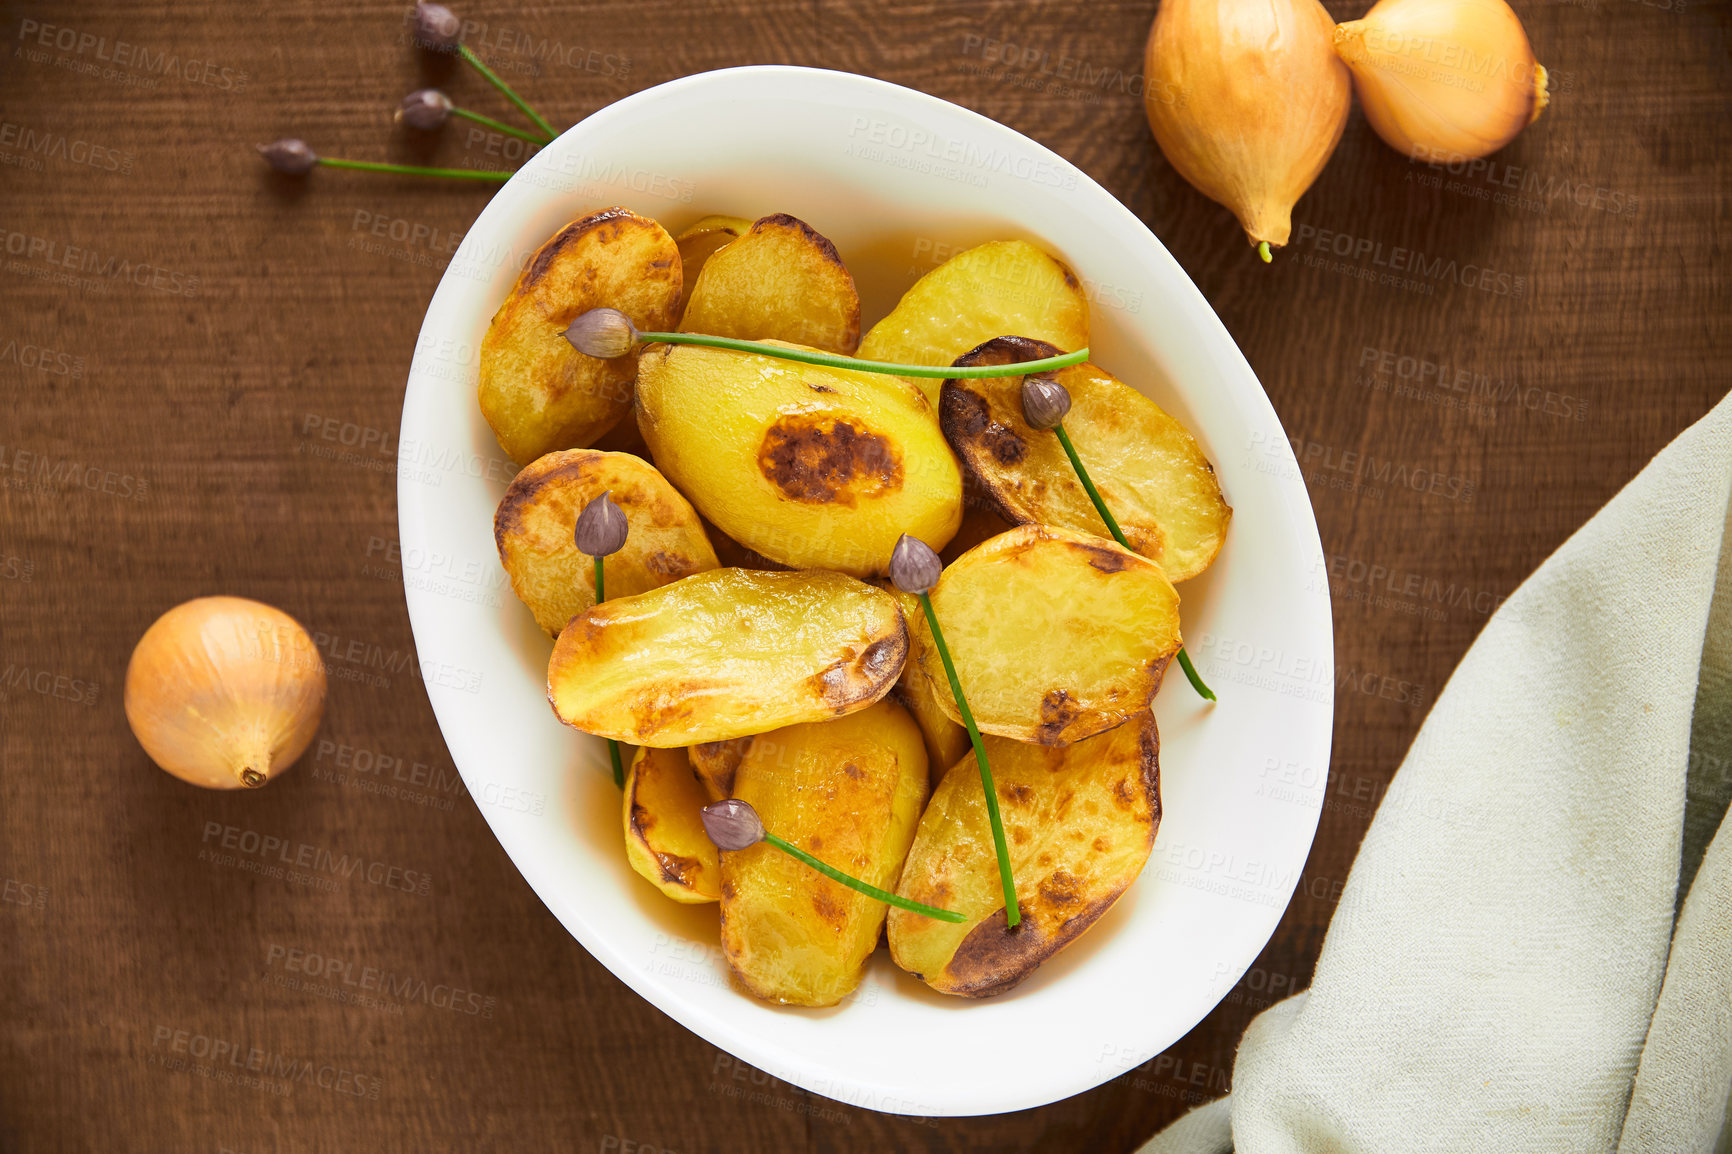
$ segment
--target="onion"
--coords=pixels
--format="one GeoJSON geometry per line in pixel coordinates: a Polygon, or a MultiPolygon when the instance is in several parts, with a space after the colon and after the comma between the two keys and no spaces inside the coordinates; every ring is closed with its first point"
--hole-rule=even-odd
{"type": "Polygon", "coordinates": [[[1332,49],[1333,20],[1317,0],[1163,0],[1150,32],[1145,61],[1145,110],[1156,141],[1169,162],[1192,186],[1233,211],[1253,243],[1268,260],[1267,246],[1283,246],[1289,238],[1292,207],[1319,175],[1343,133],[1351,102],[1350,74],[1332,49]]]}
{"type": "Polygon", "coordinates": [[[1334,48],[1353,73],[1366,118],[1381,138],[1408,157],[1436,163],[1480,158],[1506,145],[1547,106],[1546,70],[1537,64],[1519,19],[1504,0],[1381,0],[1362,19],[1341,24],[1334,32],[1334,48]]]}
{"type": "Polygon", "coordinates": [[[303,754],[321,721],[327,681],[316,647],[298,621],[274,608],[248,599],[218,596],[194,599],[169,610],[154,622],[135,647],[126,674],[123,702],[128,723],[142,748],[160,768],[192,784],[217,789],[259,787],[303,754]]]}

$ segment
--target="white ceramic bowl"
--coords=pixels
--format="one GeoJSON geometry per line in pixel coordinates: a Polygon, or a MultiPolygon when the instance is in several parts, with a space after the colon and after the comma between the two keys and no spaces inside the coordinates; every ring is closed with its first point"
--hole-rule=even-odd
{"type": "Polygon", "coordinates": [[[1066,160],[1006,127],[923,93],[855,75],[789,67],[751,67],[696,75],[638,93],[586,118],[526,165],[485,208],[454,257],[428,309],[408,381],[399,446],[399,514],[407,602],[427,691],[456,766],[499,840],[540,898],[589,952],[648,1001],[706,1040],[782,1080],[860,1107],[916,1116],[967,1115],[1029,1108],[1084,1091],[1143,1063],[1184,1035],[1231,989],[1270,937],[1295,888],[1315,831],[1329,757],[1333,690],[1331,617],[1317,529],[1304,484],[1276,415],[1244,359],[1191,281],[1138,219],[1066,160]],[[880,950],[857,996],[826,1012],[769,1007],[731,988],[717,943],[715,906],[677,907],[632,874],[623,855],[620,807],[602,742],[560,726],[544,698],[548,642],[513,596],[493,550],[492,513],[514,471],[476,408],[476,349],[524,259],[569,219],[618,203],[679,229],[704,213],[794,213],[833,240],[861,285],[866,325],[885,313],[903,287],[953,251],[991,238],[1027,237],[1058,255],[1082,276],[1093,298],[1092,358],[1187,422],[1215,463],[1235,514],[1227,545],[1209,573],[1180,587],[1188,647],[1221,701],[1206,707],[1174,668],[1158,698],[1164,819],[1145,875],[1094,929],[1011,994],[979,1002],[942,997],[897,970],[880,950]]]}

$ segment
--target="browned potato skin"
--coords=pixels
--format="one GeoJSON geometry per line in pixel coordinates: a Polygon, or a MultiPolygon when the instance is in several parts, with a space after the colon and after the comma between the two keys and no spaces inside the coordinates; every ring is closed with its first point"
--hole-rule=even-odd
{"type": "MultiPolygon", "coordinates": [[[[977,546],[945,568],[930,597],[979,730],[1035,744],[1061,746],[1113,728],[1146,709],[1180,643],[1179,596],[1157,564],[1108,540],[1050,526],[1020,525],[977,546]]],[[[961,719],[923,617],[909,623],[919,666],[944,712],[959,723],[961,719]]]]}
{"type": "Polygon", "coordinates": [[[712,801],[718,801],[731,796],[735,774],[742,759],[754,739],[750,736],[730,740],[701,743],[688,748],[687,752],[692,768],[712,801]]]}
{"type": "Polygon", "coordinates": [[[860,306],[855,284],[832,243],[804,222],[788,214],[775,214],[759,219],[744,236],[723,246],[707,259],[689,294],[680,330],[750,340],[776,339],[811,346],[828,352],[851,355],[860,343],[860,306]]]}
{"type": "MultiPolygon", "coordinates": [[[[1064,427],[1132,549],[1161,564],[1172,581],[1189,579],[1206,569],[1221,548],[1231,515],[1211,465],[1188,430],[1148,398],[1089,362],[1058,371],[1055,375],[1073,399],[1064,427]]],[[[1030,428],[1021,412],[1022,377],[947,380],[942,387],[939,407],[942,429],[969,475],[970,495],[979,494],[1011,522],[1055,525],[1101,536],[1110,535],[1053,432],[1030,428]]],[[[1044,342],[1018,337],[1000,337],[982,344],[957,360],[956,365],[1000,365],[1057,355],[1060,350],[1044,342]]]]}
{"type": "Polygon", "coordinates": [[[864,710],[888,693],[901,673],[908,649],[908,633],[896,602],[881,590],[838,573],[814,570],[780,573],[716,568],[630,598],[610,599],[573,617],[557,640],[548,666],[548,698],[561,722],[596,736],[661,748],[727,740],[864,710]]]}
{"type": "MultiPolygon", "coordinates": [[[[885,890],[894,888],[926,798],[928,770],[918,728],[900,705],[883,700],[869,709],[836,721],[790,727],[755,738],[736,774],[735,795],[753,804],[766,828],[830,865],[885,890]]],[[[737,979],[750,993],[769,1001],[802,1006],[831,1006],[855,989],[880,936],[887,905],[832,880],[766,843],[722,854],[721,946],[737,979]]]]}
{"type": "Polygon", "coordinates": [[[627,858],[633,869],[669,898],[682,903],[693,904],[720,900],[721,887],[719,852],[704,830],[699,812],[707,798],[682,749],[638,749],[625,783],[623,812],[627,858]]]}
{"type": "Polygon", "coordinates": [[[892,908],[888,921],[888,938],[894,961],[942,993],[979,998],[1007,992],[1099,920],[1139,875],[1151,850],[1160,822],[1158,735],[1153,715],[1145,712],[1126,725],[1058,750],[991,737],[986,739],[1015,879],[1021,925],[1009,930],[981,780],[971,760],[959,762],[938,786],[921,820],[897,890],[901,896],[969,915],[967,923],[947,923],[892,908]]]}
{"type": "Polygon", "coordinates": [[[594,605],[594,558],[577,550],[572,534],[577,516],[589,502],[607,492],[626,515],[629,531],[625,547],[603,560],[605,592],[609,598],[634,595],[718,566],[717,558],[691,505],[648,462],[629,454],[580,449],[546,454],[522,470],[510,485],[495,514],[494,531],[497,550],[515,591],[548,635],[556,637],[572,617],[594,605]]]}
{"type": "Polygon", "coordinates": [[[578,314],[603,305],[621,310],[642,331],[668,331],[674,322],[682,285],[681,261],[675,241],[654,221],[623,208],[609,208],[570,222],[536,252],[494,317],[481,346],[478,390],[481,409],[506,453],[522,465],[554,450],[588,446],[615,426],[630,411],[636,366],[635,354],[606,361],[579,354],[563,337],[564,330],[578,314]]]}

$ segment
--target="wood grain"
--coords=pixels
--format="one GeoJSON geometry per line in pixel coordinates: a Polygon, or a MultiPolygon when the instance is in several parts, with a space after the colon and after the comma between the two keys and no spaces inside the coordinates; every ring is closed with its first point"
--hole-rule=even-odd
{"type": "MultiPolygon", "coordinates": [[[[935,93],[1029,133],[1098,179],[1153,228],[1206,294],[1258,373],[1307,465],[1336,603],[1338,694],[1331,790],[1301,889],[1256,967],[1217,1010],[1164,1056],[1088,1094],[1015,1116],[921,1122],[839,1105],[744,1068],[641,1002],[570,939],[524,884],[455,778],[420,683],[398,575],[392,456],[405,371],[439,268],[489,192],[389,178],[280,181],[263,172],[251,145],[291,133],[334,155],[506,166],[505,148],[454,131],[430,143],[393,131],[389,113],[406,90],[436,80],[486,111],[497,98],[405,45],[402,4],[76,3],[8,5],[0,86],[0,234],[0,693],[0,1150],[1124,1151],[1228,1083],[1236,1040],[1256,1011],[1306,984],[1361,835],[1422,717],[1490,610],[1655,453],[1729,389],[1725,202],[1732,162],[1727,3],[1620,0],[1516,5],[1554,78],[1553,107],[1484,173],[1444,174],[1411,165],[1377,141],[1356,111],[1335,159],[1296,213],[1297,242],[1270,267],[1254,260],[1227,214],[1183,184],[1159,155],[1142,121],[1139,59],[1153,3],[719,2],[463,3],[486,55],[562,124],[663,79],[727,65],[783,61],[863,72],[935,93]],[[126,730],[119,695],[129,648],[155,615],[185,598],[214,591],[260,597],[308,622],[355,680],[335,680],[322,737],[333,744],[259,795],[217,796],[182,787],[151,767],[126,730]],[[351,879],[329,890],[201,861],[229,827],[392,865],[427,880],[425,895],[351,879]],[[1378,284],[1380,244],[1492,270],[1491,292],[1423,274],[1413,286],[1378,284]],[[1370,455],[1450,481],[1456,496],[1342,485],[1341,454],[1370,455]],[[180,1032],[241,1053],[213,1079],[170,1067],[180,1032]],[[245,1080],[252,1052],[280,1069],[313,1071],[284,1094],[245,1080]],[[1497,202],[1513,167],[1551,191],[1535,205],[1497,202]],[[321,987],[284,965],[290,950],[335,960],[321,987]],[[371,234],[378,219],[425,228],[413,244],[371,234]],[[347,426],[358,443],[344,459],[318,455],[347,426]],[[387,981],[411,992],[367,1004],[365,981],[387,981]]],[[[1330,0],[1338,20],[1366,6],[1330,0]]]]}

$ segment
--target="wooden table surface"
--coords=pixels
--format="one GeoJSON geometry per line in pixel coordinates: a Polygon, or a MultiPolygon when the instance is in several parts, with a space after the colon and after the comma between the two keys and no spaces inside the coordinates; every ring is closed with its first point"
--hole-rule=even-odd
{"type": "MultiPolygon", "coordinates": [[[[358,643],[399,659],[414,653],[396,555],[394,449],[404,382],[425,304],[488,188],[324,172],[297,186],[268,176],[251,146],[293,134],[336,156],[504,166],[508,149],[455,128],[432,146],[407,143],[389,113],[425,77],[485,111],[510,111],[471,74],[421,60],[405,43],[403,3],[78,2],[7,6],[0,98],[0,180],[5,188],[0,329],[0,1149],[165,1151],[520,1150],[666,1151],[1129,1150],[1192,1104],[1224,1092],[1242,1029],[1269,1002],[1306,986],[1361,835],[1427,709],[1496,603],[1729,386],[1725,254],[1732,137],[1731,5],[1701,0],[1517,1],[1555,89],[1551,110],[1486,169],[1454,173],[1411,165],[1376,139],[1356,109],[1334,161],[1296,212],[1296,244],[1267,268],[1254,260],[1227,214],[1181,182],[1153,147],[1140,106],[1140,50],[1155,4],[721,2],[463,3],[471,41],[561,126],[654,83],[732,64],[783,62],[857,71],[925,90],[1018,128],[1076,163],[1144,219],[1201,287],[1257,372],[1306,465],[1334,593],[1338,690],[1329,797],[1298,893],[1256,966],[1213,1014],[1163,1056],[1095,1091],[1015,1116],[923,1121],[836,1105],[745,1067],[643,1003],[572,940],[526,886],[459,785],[419,680],[403,672],[367,684],[334,678],[319,747],[279,782],[247,796],[196,791],[154,769],[126,729],[120,693],[130,647],[159,612],[194,595],[232,592],[280,605],[340,648],[358,643]],[[425,896],[354,883],[313,889],[207,862],[211,823],[346,847],[432,876],[425,896]],[[286,1086],[247,1084],[244,1064],[183,1062],[195,1048],[260,1051],[318,1072],[286,1086]],[[1371,455],[1448,479],[1439,493],[1357,481],[1343,454],[1371,455]],[[305,974],[395,974],[410,991],[368,1000],[305,974]],[[1450,262],[1444,271],[1388,276],[1397,246],[1450,262]],[[325,430],[348,425],[361,450],[344,461],[323,454],[325,430]]],[[[1338,20],[1362,14],[1363,3],[1329,0],[1338,20]]]]}

